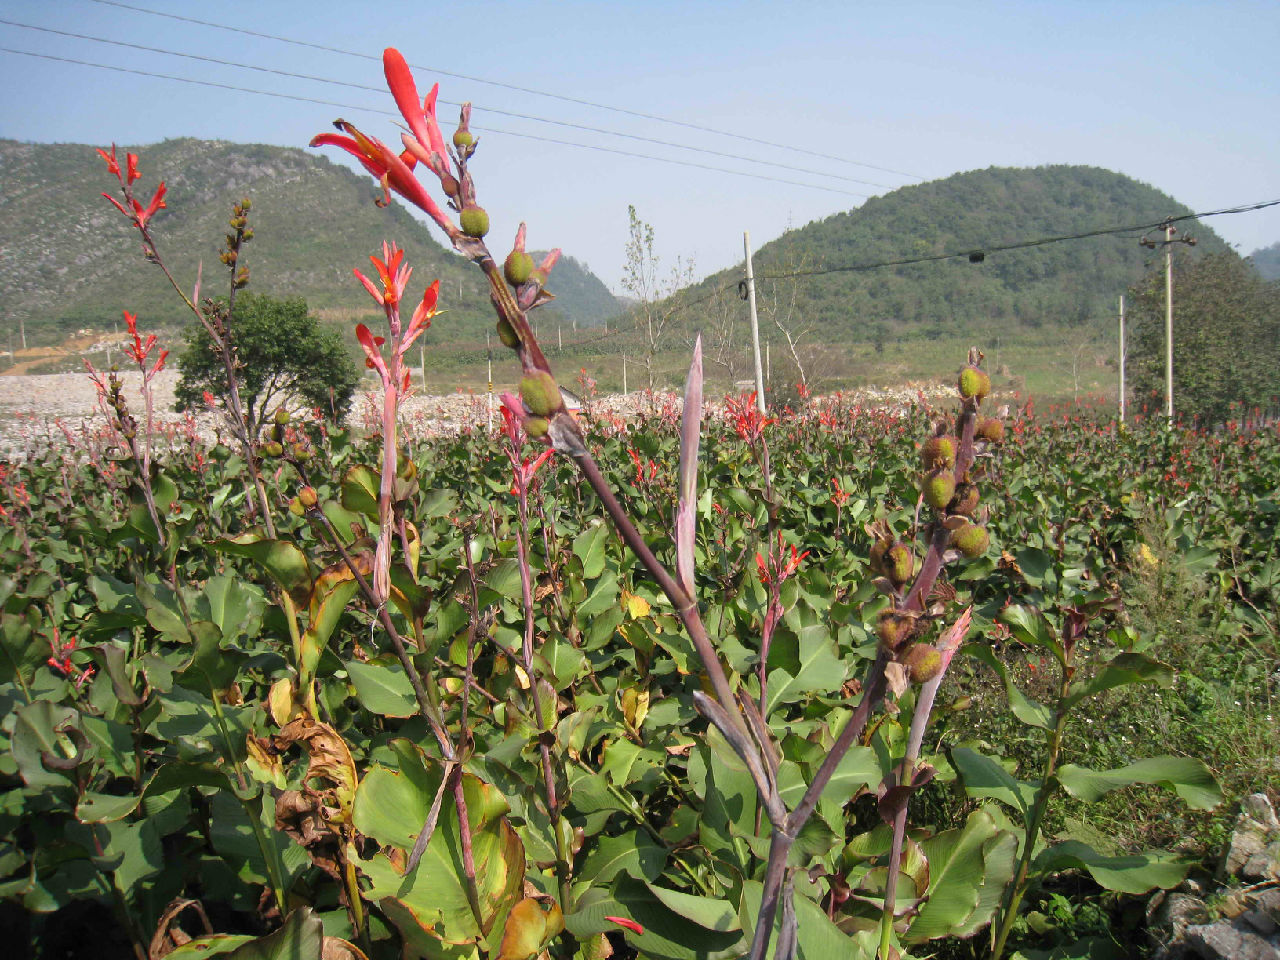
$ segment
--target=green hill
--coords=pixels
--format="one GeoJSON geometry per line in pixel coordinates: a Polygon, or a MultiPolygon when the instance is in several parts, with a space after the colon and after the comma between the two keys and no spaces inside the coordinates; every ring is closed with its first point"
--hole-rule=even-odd
{"type": "MultiPolygon", "coordinates": [[[[1064,242],[1005,252],[989,252],[979,264],[963,259],[825,273],[788,280],[769,279],[781,275],[940,255],[1124,225],[1149,223],[1191,211],[1165,194],[1126,176],[1100,168],[1059,165],[1029,169],[990,168],[904,188],[867,201],[862,207],[808,224],[764,245],[752,258],[762,296],[790,300],[790,294],[769,289],[795,283],[795,316],[820,327],[825,338],[865,341],[889,332],[896,338],[958,334],[977,329],[1071,325],[1114,314],[1118,296],[1141,277],[1155,255],[1138,244],[1139,232],[1064,242]]],[[[1192,255],[1228,251],[1227,245],[1205,224],[1191,224],[1187,229],[1199,240],[1192,255]]],[[[742,275],[742,266],[712,276],[687,293],[691,300],[707,295],[716,285],[735,284],[742,275]]]]}
{"type": "MultiPolygon", "coordinates": [[[[481,340],[494,319],[480,272],[436,241],[428,228],[396,202],[386,211],[373,205],[377,185],[318,154],[290,148],[180,138],[149,146],[124,148],[140,154],[139,197],[145,202],[160,179],[167,181],[169,206],[153,219],[154,233],[166,262],[180,283],[189,290],[203,262],[203,295],[220,295],[227,291],[227,272],[217,257],[233,202],[243,196],[251,197],[254,235],[243,260],[251,269],[251,290],[275,296],[301,296],[324,317],[376,310],[351,273],[353,266],[368,271],[367,255],[378,251],[384,238],[404,246],[418,282],[439,277],[452,340],[481,340]]],[[[73,144],[35,144],[0,139],[0,173],[6,185],[0,200],[0,297],[10,321],[22,320],[31,343],[50,342],[82,327],[110,328],[124,309],[138,313],[146,328],[188,321],[157,268],[143,261],[135,231],[100,195],[116,185],[92,146],[73,144]]],[[[539,311],[539,321],[592,326],[618,312],[619,306],[602,282],[567,255],[554,270],[549,287],[558,300],[539,311]]]]}
{"type": "Polygon", "coordinates": [[[1256,250],[1248,256],[1260,274],[1267,280],[1280,280],[1280,241],[1267,247],[1256,250]]]}

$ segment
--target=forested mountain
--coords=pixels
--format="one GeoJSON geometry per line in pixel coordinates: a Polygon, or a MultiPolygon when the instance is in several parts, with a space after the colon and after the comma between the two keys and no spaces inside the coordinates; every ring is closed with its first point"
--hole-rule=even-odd
{"type": "Polygon", "coordinates": [[[1249,257],[1257,270],[1266,280],[1280,280],[1280,241],[1267,247],[1255,250],[1249,257]]]}
{"type": "MultiPolygon", "coordinates": [[[[1158,255],[1138,245],[1141,230],[1000,252],[993,248],[1030,240],[1154,222],[1191,212],[1164,193],[1121,174],[1094,167],[1057,165],[1034,168],[987,168],[900,189],[868,201],[860,208],[808,224],[764,245],[752,258],[762,296],[789,302],[794,292],[794,316],[819,325],[827,336],[866,340],[887,330],[898,336],[1008,324],[1076,324],[1116,312],[1117,299],[1158,255]],[[893,266],[870,266],[886,262],[931,257],[964,251],[984,251],[984,256],[893,266]],[[798,273],[795,279],[772,279],[798,273]]],[[[1206,223],[1179,225],[1199,241],[1188,255],[1227,252],[1227,246],[1206,223]]],[[[736,284],[743,271],[738,267],[712,276],[687,294],[690,302],[706,296],[716,287],[736,284]]]]}
{"type": "MultiPolygon", "coordinates": [[[[319,154],[291,148],[178,138],[149,146],[123,148],[139,154],[142,177],[135,185],[144,204],[161,179],[168,184],[168,206],[153,219],[154,233],[167,264],[188,292],[203,262],[203,295],[225,294],[228,274],[217,257],[233,202],[246,195],[253,201],[250,219],[255,236],[244,252],[253,291],[278,297],[302,296],[314,311],[339,308],[376,309],[351,274],[352,267],[369,268],[367,255],[378,251],[384,238],[404,246],[417,280],[439,279],[452,330],[464,338],[482,338],[494,319],[481,273],[443,246],[399,202],[382,211],[372,201],[380,192],[370,178],[359,176],[319,154]]],[[[33,144],[0,139],[0,174],[6,187],[0,197],[0,298],[9,321],[22,320],[32,341],[56,339],[80,327],[110,327],[124,309],[140,314],[146,327],[187,320],[160,272],[142,259],[135,231],[99,194],[117,186],[92,146],[73,144],[33,144]]],[[[594,325],[618,312],[619,306],[602,282],[566,255],[554,271],[549,288],[559,298],[540,312],[540,321],[594,325]]]]}

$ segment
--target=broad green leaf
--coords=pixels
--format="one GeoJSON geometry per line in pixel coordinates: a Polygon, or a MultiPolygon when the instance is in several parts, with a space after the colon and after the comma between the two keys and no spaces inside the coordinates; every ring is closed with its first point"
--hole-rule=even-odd
{"type": "Polygon", "coordinates": [[[1069,840],[1045,849],[1033,860],[1032,870],[1044,874],[1070,869],[1086,869],[1096,882],[1108,890],[1137,895],[1141,895],[1155,888],[1168,889],[1180,883],[1193,864],[1189,862],[1178,862],[1174,855],[1159,850],[1119,856],[1103,856],[1084,843],[1069,840]]]}
{"type": "Polygon", "coordinates": [[[213,764],[173,761],[162,766],[145,784],[141,793],[116,796],[86,792],[76,807],[76,817],[85,822],[107,822],[122,819],[130,814],[148,797],[164,794],[179,788],[198,785],[212,787],[227,791],[232,789],[227,774],[213,764]]]}
{"type": "Polygon", "coordinates": [[[999,830],[993,818],[983,808],[971,813],[963,828],[949,830],[919,842],[931,868],[926,900],[904,937],[905,941],[911,943],[957,935],[957,930],[986,922],[1013,870],[1013,849],[1018,841],[1010,834],[999,830]],[[983,899],[981,895],[984,887],[998,891],[985,916],[975,916],[983,899]]]}
{"type": "Polygon", "coordinates": [[[346,661],[345,666],[361,703],[366,709],[381,716],[400,717],[409,717],[418,713],[418,705],[411,683],[402,666],[388,663],[366,663],[358,661],[346,661]]]}
{"type": "Polygon", "coordinates": [[[22,706],[16,710],[11,749],[23,779],[30,787],[67,787],[72,781],[73,771],[49,770],[42,761],[42,757],[51,757],[56,761],[69,760],[80,755],[80,750],[64,731],[67,727],[74,726],[79,714],[72,708],[54,703],[48,700],[38,700],[31,704],[22,706]]]}
{"type": "Polygon", "coordinates": [[[321,956],[325,947],[322,922],[309,907],[303,906],[292,911],[282,927],[272,933],[245,943],[224,956],[229,960],[299,960],[321,956]]]}
{"type": "Polygon", "coordinates": [[[625,873],[638,879],[653,881],[660,877],[667,853],[665,848],[655,843],[646,833],[636,830],[618,837],[602,837],[588,854],[576,874],[575,879],[589,883],[594,886],[608,884],[620,873],[625,873]]]}
{"type": "Polygon", "coordinates": [[[508,558],[499,561],[483,579],[484,586],[507,599],[514,599],[522,597],[523,590],[520,565],[516,558],[508,558]]]}
{"type": "Polygon", "coordinates": [[[378,521],[379,513],[380,473],[362,464],[350,467],[343,479],[341,487],[341,503],[344,508],[364,515],[374,522],[378,521]]]}
{"type": "Polygon", "coordinates": [[[601,576],[605,566],[606,551],[611,535],[611,529],[605,523],[597,523],[576,537],[573,543],[573,551],[582,563],[584,579],[591,580],[601,576]]]}
{"type": "Polygon", "coordinates": [[[846,677],[847,666],[840,658],[825,626],[815,624],[802,628],[797,634],[798,656],[793,670],[775,669],[769,673],[766,708],[766,718],[782,704],[791,702],[810,692],[838,690],[846,677]]]}
{"type": "MultiPolygon", "coordinates": [[[[698,919],[692,918],[672,908],[659,897],[658,889],[624,875],[618,878],[612,888],[594,887],[579,899],[575,912],[565,917],[566,927],[579,939],[605,932],[620,932],[620,927],[605,917],[618,916],[640,923],[645,933],[621,931],[628,945],[638,950],[641,956],[669,960],[728,960],[741,955],[747,947],[736,916],[731,921],[724,913],[725,903],[683,894],[678,905],[698,919]],[[699,919],[710,923],[733,924],[733,929],[718,930],[700,923],[699,919]]],[[[676,891],[663,891],[664,896],[676,891]]]]}
{"type": "Polygon", "coordinates": [[[1138,653],[1122,653],[1098,669],[1090,679],[1073,683],[1061,709],[1067,710],[1087,698],[1110,689],[1134,683],[1153,683],[1163,688],[1169,687],[1173,681],[1174,671],[1170,666],[1138,653]]]}
{"type": "Polygon", "coordinates": [[[1207,766],[1195,758],[1164,756],[1141,760],[1123,767],[1105,771],[1098,771],[1070,764],[1063,765],[1056,773],[1057,779],[1070,794],[1085,801],[1096,801],[1111,791],[1136,783],[1160,785],[1173,790],[1193,809],[1211,810],[1223,800],[1221,789],[1207,766]]]}
{"type": "Polygon", "coordinates": [[[1059,662],[1065,664],[1065,653],[1054,629],[1042,612],[1033,606],[1023,605],[1011,605],[1000,611],[997,619],[1008,626],[1016,639],[1025,644],[1043,648],[1051,652],[1059,662]]]}
{"type": "Polygon", "coordinates": [[[267,539],[261,531],[251,531],[234,537],[210,541],[208,546],[216,551],[230,555],[246,557],[254,561],[284,590],[300,605],[305,604],[312,586],[314,571],[305,554],[291,541],[267,539]]]}
{"type": "Polygon", "coordinates": [[[266,598],[257,586],[245,583],[230,574],[222,574],[209,579],[204,587],[202,600],[207,606],[209,613],[208,619],[220,628],[223,640],[233,640],[239,637],[254,634],[266,604],[266,598]]]}
{"type": "MultiPolygon", "coordinates": [[[[466,796],[483,929],[478,923],[468,903],[463,871],[457,807],[449,796],[440,808],[437,826],[414,873],[402,875],[401,859],[392,860],[384,851],[362,861],[353,847],[348,853],[370,882],[368,896],[379,904],[413,949],[438,954],[440,944],[485,944],[486,935],[520,898],[526,869],[523,845],[503,814],[509,809],[499,790],[471,775],[463,774],[463,789],[466,796]]],[[[414,745],[402,740],[392,743],[400,764],[399,770],[375,764],[361,781],[355,797],[354,824],[359,832],[408,855],[425,823],[443,771],[414,745]]]]}
{"type": "Polygon", "coordinates": [[[963,648],[967,655],[982,662],[991,668],[997,674],[1005,688],[1011,710],[1020,721],[1030,726],[1051,731],[1056,724],[1056,715],[1052,708],[1028,697],[1013,682],[1005,665],[991,648],[981,643],[970,643],[963,648]]]}
{"type": "Polygon", "coordinates": [[[951,750],[950,756],[969,796],[996,799],[1017,809],[1024,817],[1028,816],[1038,788],[1033,784],[1015,779],[995,760],[968,748],[956,747],[951,750]]]}

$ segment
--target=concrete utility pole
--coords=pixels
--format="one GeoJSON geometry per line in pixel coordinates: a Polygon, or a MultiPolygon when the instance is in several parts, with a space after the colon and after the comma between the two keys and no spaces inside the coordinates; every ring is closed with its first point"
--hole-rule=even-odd
{"type": "Polygon", "coordinates": [[[625,352],[622,356],[622,392],[624,397],[628,394],[627,383],[627,366],[625,352]]]}
{"type": "Polygon", "coordinates": [[[1165,304],[1166,308],[1165,331],[1166,414],[1168,426],[1172,426],[1174,414],[1173,387],[1173,316],[1172,293],[1172,243],[1184,243],[1190,246],[1197,243],[1192,236],[1174,238],[1173,234],[1177,232],[1171,221],[1166,221],[1163,227],[1165,239],[1161,241],[1154,241],[1145,236],[1140,241],[1140,245],[1154,250],[1158,245],[1164,247],[1165,255],[1165,304]]]}
{"type": "Polygon", "coordinates": [[[1121,424],[1125,423],[1126,415],[1126,351],[1125,328],[1124,297],[1122,294],[1119,298],[1119,419],[1121,424]]]}
{"type": "Polygon", "coordinates": [[[749,232],[744,231],[744,242],[747,296],[749,307],[753,347],[757,406],[758,410],[762,415],[766,412],[763,376],[759,337],[756,299],[749,232]]]}
{"type": "Polygon", "coordinates": [[[486,347],[487,369],[488,374],[486,395],[487,427],[488,431],[492,433],[493,425],[493,386],[492,363],[492,354],[490,346],[490,333],[486,331],[486,347]]]}

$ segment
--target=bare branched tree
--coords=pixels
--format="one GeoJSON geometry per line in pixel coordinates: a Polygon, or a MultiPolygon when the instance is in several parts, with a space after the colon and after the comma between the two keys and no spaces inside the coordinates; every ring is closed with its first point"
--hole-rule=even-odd
{"type": "Polygon", "coordinates": [[[639,218],[634,206],[628,206],[629,238],[625,248],[626,258],[622,287],[636,300],[633,310],[634,323],[644,348],[644,354],[640,361],[646,370],[648,387],[651,392],[655,387],[656,358],[673,332],[674,322],[683,305],[682,290],[692,281],[693,263],[679,259],[667,278],[660,275],[660,261],[654,250],[654,232],[652,226],[639,218]]]}

